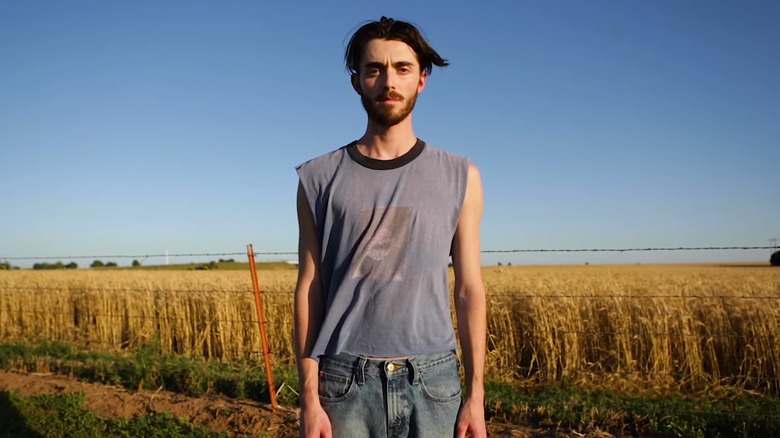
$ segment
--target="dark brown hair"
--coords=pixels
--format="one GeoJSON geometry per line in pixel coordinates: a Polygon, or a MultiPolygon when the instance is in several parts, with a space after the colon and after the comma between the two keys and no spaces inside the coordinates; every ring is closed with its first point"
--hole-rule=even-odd
{"type": "Polygon", "coordinates": [[[359,28],[351,38],[345,52],[345,62],[348,70],[353,74],[359,74],[361,60],[366,44],[372,39],[395,40],[403,42],[409,46],[416,54],[422,72],[430,74],[434,65],[441,67],[449,65],[448,61],[440,56],[428,43],[420,31],[412,24],[383,16],[379,21],[372,21],[359,28]]]}

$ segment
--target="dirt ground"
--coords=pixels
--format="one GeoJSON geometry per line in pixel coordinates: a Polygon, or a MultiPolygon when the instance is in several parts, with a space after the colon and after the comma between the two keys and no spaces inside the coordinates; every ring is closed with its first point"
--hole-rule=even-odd
{"type": "MultiPolygon", "coordinates": [[[[86,393],[86,405],[88,409],[108,418],[139,416],[154,412],[158,413],[167,412],[175,417],[187,417],[192,423],[202,425],[213,431],[222,431],[231,434],[247,434],[255,436],[287,438],[298,437],[297,411],[287,409],[275,411],[268,405],[250,401],[236,400],[218,396],[197,398],[164,391],[132,391],[119,387],[84,382],[64,376],[45,373],[31,373],[0,370],[0,391],[13,391],[22,396],[29,396],[47,393],[59,393],[82,392],[86,393]]],[[[534,428],[520,426],[488,423],[488,435],[492,437],[535,438],[551,437],[564,438],[608,438],[614,435],[598,431],[582,434],[577,432],[534,428]]]]}

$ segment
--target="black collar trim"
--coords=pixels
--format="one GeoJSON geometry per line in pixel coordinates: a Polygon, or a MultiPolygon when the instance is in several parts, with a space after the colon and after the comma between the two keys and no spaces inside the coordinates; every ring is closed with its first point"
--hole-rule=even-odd
{"type": "Polygon", "coordinates": [[[416,143],[408,152],[401,156],[390,160],[381,160],[368,157],[360,153],[357,147],[357,141],[350,143],[346,148],[349,155],[355,162],[367,168],[375,170],[390,170],[399,168],[410,163],[422,153],[426,144],[422,140],[417,139],[416,143]]]}

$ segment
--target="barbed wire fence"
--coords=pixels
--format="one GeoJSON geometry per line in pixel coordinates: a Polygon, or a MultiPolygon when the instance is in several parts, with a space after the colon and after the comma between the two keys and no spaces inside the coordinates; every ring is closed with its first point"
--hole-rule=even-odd
{"type": "MultiPolygon", "coordinates": [[[[719,246],[673,247],[599,248],[516,249],[482,250],[483,254],[529,253],[637,252],[684,251],[777,250],[774,246],[719,246]]],[[[144,260],[159,258],[191,258],[238,257],[247,256],[247,252],[195,252],[183,253],[117,254],[54,256],[16,256],[0,257],[0,261],[79,260],[139,259],[144,260]]],[[[738,300],[774,303],[780,296],[770,295],[716,295],[696,294],[683,296],[659,294],[626,296],[617,294],[595,295],[558,293],[545,295],[544,299],[615,299],[648,300],[680,299],[688,301],[722,300],[738,300]]],[[[567,370],[568,375],[584,374],[594,376],[613,377],[617,375],[628,376],[678,378],[676,372],[656,373],[644,371],[596,369],[585,369],[573,367],[567,370]]],[[[780,383],[780,378],[777,374],[757,375],[750,373],[741,373],[721,377],[722,381],[754,382],[751,385],[775,388],[768,393],[776,396],[780,383]]],[[[561,330],[556,335],[562,338],[571,335],[595,337],[606,336],[618,336],[635,337],[641,334],[626,331],[604,330],[570,331],[561,330]]],[[[183,288],[179,289],[166,289],[164,293],[181,294],[205,293],[218,294],[236,294],[251,297],[253,291],[250,287],[244,290],[194,289],[183,288]]],[[[748,337],[752,339],[777,345],[779,336],[773,333],[765,335],[738,333],[722,333],[715,336],[723,339],[748,337]]],[[[6,285],[1,288],[8,291],[42,294],[62,289],[38,285],[6,285]]],[[[149,315],[133,315],[126,313],[111,313],[91,312],[88,317],[122,320],[156,318],[149,315]]],[[[142,293],[147,289],[120,287],[90,287],[78,289],[83,292],[142,293]]],[[[18,310],[15,315],[73,318],[73,312],[63,311],[56,312],[33,310],[18,310]]],[[[255,327],[258,323],[258,318],[236,318],[212,318],[208,324],[219,323],[242,324],[255,327]]],[[[517,300],[540,298],[539,294],[519,293],[493,293],[490,297],[508,300],[517,300]]],[[[675,338],[697,338],[702,335],[695,333],[672,333],[656,332],[654,336],[675,338]]],[[[286,251],[257,251],[254,256],[295,256],[298,252],[286,251]]],[[[292,298],[293,290],[262,290],[262,295],[292,298]]],[[[290,329],[285,322],[271,319],[264,322],[275,332],[290,329]]],[[[529,374],[539,370],[537,366],[518,367],[517,372],[529,374]]],[[[93,342],[94,347],[114,348],[118,346],[114,343],[93,342]]],[[[187,321],[187,318],[166,316],[172,320],[187,321]]],[[[258,357],[263,352],[250,350],[249,354],[258,357]]],[[[723,413],[730,416],[735,413],[723,413]]]]}
{"type": "MultiPolygon", "coordinates": [[[[596,253],[600,252],[623,253],[629,252],[704,251],[751,250],[777,250],[778,246],[766,246],[745,245],[741,246],[690,246],[668,247],[637,247],[615,248],[547,248],[517,249],[503,249],[481,250],[482,254],[533,253],[574,253],[583,252],[596,253]]],[[[200,253],[155,253],[130,255],[126,254],[90,255],[40,256],[0,256],[0,261],[41,260],[113,259],[140,259],[163,258],[200,257],[218,257],[245,256],[246,252],[204,252],[200,253]]],[[[254,256],[263,256],[298,255],[297,251],[255,251],[254,256]]]]}

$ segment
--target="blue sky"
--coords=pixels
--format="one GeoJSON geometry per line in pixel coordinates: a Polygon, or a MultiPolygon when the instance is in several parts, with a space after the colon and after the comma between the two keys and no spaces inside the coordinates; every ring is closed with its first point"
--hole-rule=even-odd
{"type": "MultiPolygon", "coordinates": [[[[768,260],[770,250],[603,253],[491,253],[498,250],[715,246],[769,246],[769,238],[780,237],[780,195],[777,188],[780,141],[780,3],[772,1],[623,1],[360,2],[4,1],[0,9],[0,259],[35,257],[83,256],[243,252],[248,242],[259,252],[295,252],[297,245],[294,166],[361,136],[366,118],[341,59],[350,34],[363,22],[385,15],[416,23],[451,66],[435,70],[414,111],[417,136],[436,146],[471,158],[482,172],[485,200],[482,234],[484,264],[611,263],[768,260]]],[[[36,260],[11,260],[14,265],[29,266],[36,260]]],[[[293,255],[264,255],[260,259],[286,259],[293,255]]]]}

